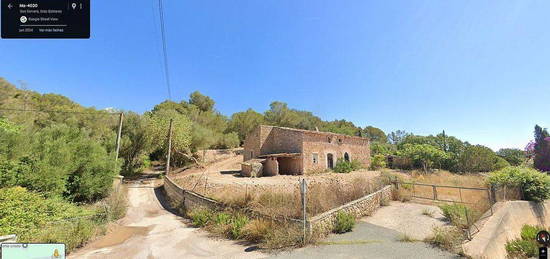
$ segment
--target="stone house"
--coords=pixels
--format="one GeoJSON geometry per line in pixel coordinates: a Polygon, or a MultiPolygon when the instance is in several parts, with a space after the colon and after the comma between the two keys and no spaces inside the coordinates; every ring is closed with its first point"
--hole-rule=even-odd
{"type": "Polygon", "coordinates": [[[332,169],[336,164],[339,158],[349,161],[354,160],[358,160],[367,168],[370,163],[370,153],[369,140],[365,138],[327,132],[314,131],[281,127],[261,125],[246,137],[244,144],[242,170],[241,174],[244,176],[269,176],[281,174],[300,175],[312,170],[317,170],[332,169]]]}

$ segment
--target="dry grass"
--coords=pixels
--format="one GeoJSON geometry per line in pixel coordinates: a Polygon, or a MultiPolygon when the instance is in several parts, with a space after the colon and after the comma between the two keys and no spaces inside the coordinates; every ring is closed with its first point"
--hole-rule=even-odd
{"type": "Polygon", "coordinates": [[[461,254],[462,252],[461,244],[465,239],[464,233],[459,229],[453,226],[449,227],[436,227],[432,230],[434,234],[433,237],[427,238],[425,241],[433,245],[452,252],[454,253],[461,254]]]}
{"type": "Polygon", "coordinates": [[[418,242],[421,240],[418,240],[406,234],[401,234],[399,238],[398,237],[398,241],[403,242],[418,242]]]}
{"type": "MultiPolygon", "coordinates": [[[[285,190],[277,189],[262,189],[257,191],[249,190],[248,192],[236,191],[232,189],[227,189],[212,195],[214,199],[218,200],[227,205],[242,208],[248,208],[266,215],[277,216],[287,218],[298,218],[302,217],[302,207],[301,196],[298,185],[290,186],[285,190]]],[[[337,207],[357,199],[381,189],[385,184],[380,177],[370,180],[358,177],[348,183],[330,182],[319,182],[311,181],[308,186],[306,209],[309,216],[313,216],[337,207]]]]}
{"type": "MultiPolygon", "coordinates": [[[[428,184],[439,185],[436,189],[438,199],[451,201],[468,203],[474,209],[480,211],[485,211],[490,207],[489,196],[487,190],[473,190],[444,187],[439,186],[455,186],[481,188],[487,188],[484,175],[478,174],[454,174],[447,171],[440,170],[434,173],[425,174],[416,170],[405,173],[396,171],[386,172],[386,176],[404,182],[408,182],[428,184]]],[[[400,184],[400,188],[398,192],[393,195],[396,200],[407,201],[413,195],[430,199],[434,198],[433,186],[426,186],[406,184],[400,184]]]]}
{"type": "Polygon", "coordinates": [[[423,215],[430,217],[434,218],[432,217],[434,217],[434,212],[432,210],[425,208],[427,209],[423,209],[422,214],[423,215]]]}

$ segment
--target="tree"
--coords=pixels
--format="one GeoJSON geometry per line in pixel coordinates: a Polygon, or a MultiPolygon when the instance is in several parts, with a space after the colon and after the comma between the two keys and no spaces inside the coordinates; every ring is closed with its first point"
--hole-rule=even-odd
{"type": "Polygon", "coordinates": [[[498,158],[494,152],[489,148],[481,145],[470,145],[465,148],[464,152],[461,153],[458,159],[459,166],[458,170],[462,172],[487,172],[495,170],[495,165],[498,161],[498,158]]]}
{"type": "Polygon", "coordinates": [[[209,97],[202,94],[198,91],[194,91],[190,96],[190,98],[189,103],[196,106],[202,111],[206,112],[207,111],[211,111],[213,108],[215,103],[214,100],[209,97]]]}
{"type": "Polygon", "coordinates": [[[498,151],[497,150],[497,155],[502,158],[509,162],[512,166],[516,166],[520,165],[524,162],[526,157],[525,152],[519,149],[511,148],[503,148],[498,151]]]}
{"type": "Polygon", "coordinates": [[[361,133],[361,128],[355,126],[352,122],[344,120],[333,120],[335,121],[325,122],[321,129],[323,131],[331,132],[335,133],[348,135],[353,136],[359,136],[361,133]]]}
{"type": "Polygon", "coordinates": [[[161,158],[165,158],[168,150],[168,132],[170,119],[173,119],[172,130],[172,151],[173,165],[177,166],[185,164],[191,154],[191,121],[184,115],[174,110],[160,110],[153,113],[147,113],[149,129],[148,130],[151,137],[154,141],[154,150],[161,154],[161,158]]]}
{"type": "Polygon", "coordinates": [[[299,123],[300,119],[297,113],[288,108],[287,103],[275,101],[270,104],[270,109],[265,112],[265,118],[268,123],[272,125],[286,127],[296,127],[299,123]]]}
{"type": "Polygon", "coordinates": [[[239,112],[232,115],[228,126],[227,131],[232,131],[237,133],[239,138],[240,142],[243,143],[247,135],[251,133],[254,129],[258,127],[259,125],[264,124],[265,120],[263,115],[251,109],[249,109],[244,112],[239,112]]]}
{"type": "Polygon", "coordinates": [[[420,163],[425,173],[436,164],[440,163],[443,160],[447,158],[447,154],[441,150],[433,146],[426,144],[407,144],[403,147],[404,148],[397,153],[401,156],[406,157],[412,160],[416,163],[420,163]]]}
{"type": "Polygon", "coordinates": [[[363,136],[368,138],[372,141],[370,142],[375,142],[386,143],[388,140],[386,135],[381,129],[371,126],[367,126],[361,131],[363,136]]]}
{"type": "Polygon", "coordinates": [[[410,135],[410,134],[403,130],[398,130],[388,134],[387,137],[390,143],[396,145],[400,144],[404,139],[406,136],[410,135]]]}
{"type": "Polygon", "coordinates": [[[121,173],[124,175],[131,175],[143,171],[149,164],[149,155],[153,150],[153,140],[151,135],[148,131],[149,127],[147,117],[139,115],[135,113],[130,112],[125,113],[122,131],[121,147],[119,156],[123,161],[121,173]]]}
{"type": "Polygon", "coordinates": [[[535,140],[534,153],[535,151],[534,162],[534,167],[539,170],[545,172],[550,171],[550,136],[546,129],[542,129],[542,128],[536,124],[534,134],[535,140]]]}

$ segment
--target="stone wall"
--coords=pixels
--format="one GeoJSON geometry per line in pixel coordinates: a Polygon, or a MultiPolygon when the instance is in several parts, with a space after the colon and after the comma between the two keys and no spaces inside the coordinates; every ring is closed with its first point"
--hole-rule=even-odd
{"type": "Polygon", "coordinates": [[[199,208],[210,209],[216,209],[220,208],[221,204],[214,200],[191,191],[185,190],[179,186],[171,179],[167,175],[164,178],[164,189],[171,202],[175,203],[186,210],[190,210],[199,208]]]}
{"type": "Polygon", "coordinates": [[[391,200],[392,196],[392,186],[388,185],[378,191],[333,209],[318,215],[308,220],[309,232],[316,235],[323,235],[332,232],[336,219],[337,214],[342,211],[353,215],[357,218],[370,215],[381,206],[381,200],[391,200]]]}
{"type": "MultiPolygon", "coordinates": [[[[310,236],[315,235],[323,236],[332,232],[336,219],[337,214],[341,211],[352,214],[354,217],[358,218],[372,214],[377,209],[381,206],[381,200],[391,200],[392,196],[392,185],[387,185],[380,190],[358,199],[310,218],[306,222],[307,230],[310,236]]],[[[221,203],[197,193],[185,190],[173,182],[167,175],[164,179],[164,188],[170,201],[178,204],[186,210],[200,208],[216,210],[224,207],[221,203]]],[[[253,211],[246,213],[253,217],[259,217],[274,220],[280,220],[272,215],[263,215],[253,211]]],[[[287,219],[287,223],[289,222],[298,226],[303,226],[303,220],[299,219],[287,219]]]]}

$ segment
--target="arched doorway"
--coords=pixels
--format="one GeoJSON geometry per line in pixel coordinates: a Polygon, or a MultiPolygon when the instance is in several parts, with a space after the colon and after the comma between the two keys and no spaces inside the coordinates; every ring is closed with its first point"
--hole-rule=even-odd
{"type": "Polygon", "coordinates": [[[334,168],[333,154],[329,153],[327,155],[327,168],[332,169],[334,168]]]}
{"type": "Polygon", "coordinates": [[[346,151],[344,154],[344,160],[348,162],[350,161],[350,158],[348,153],[346,151]]]}

